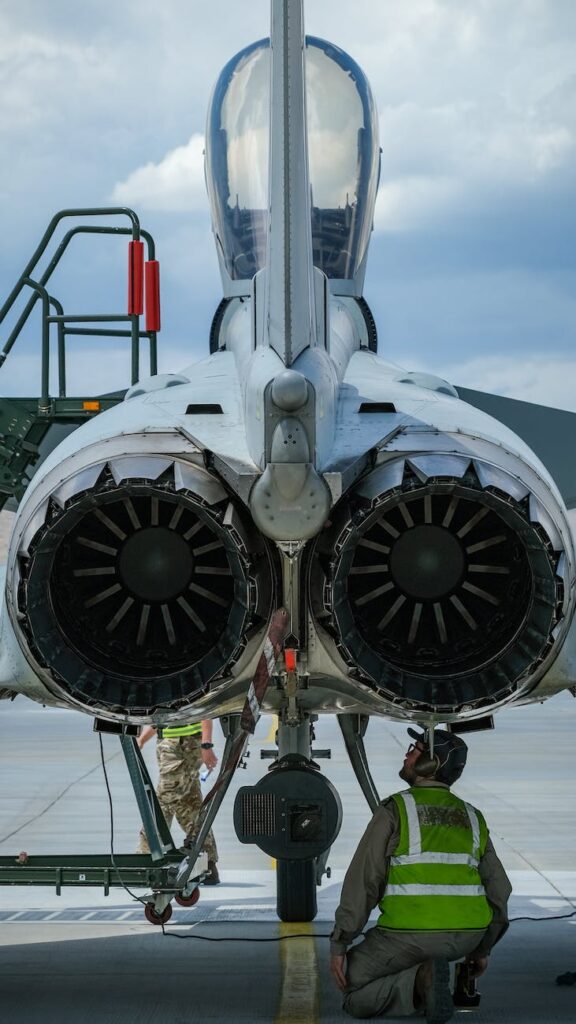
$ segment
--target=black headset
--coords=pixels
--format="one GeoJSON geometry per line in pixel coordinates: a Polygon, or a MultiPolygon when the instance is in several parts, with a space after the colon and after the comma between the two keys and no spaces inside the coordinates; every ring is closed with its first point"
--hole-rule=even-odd
{"type": "Polygon", "coordinates": [[[455,738],[456,742],[448,743],[444,736],[440,737],[438,744],[434,744],[434,754],[430,750],[431,729],[427,729],[422,736],[417,737],[410,729],[408,733],[425,745],[420,757],[413,763],[413,771],[420,778],[433,778],[439,775],[439,780],[449,785],[460,777],[466,762],[467,749],[465,744],[455,738]]]}
{"type": "Polygon", "coordinates": [[[432,729],[428,729],[426,733],[420,738],[420,742],[425,743],[425,748],[418,759],[414,764],[413,768],[416,774],[424,778],[428,778],[433,777],[442,766],[441,760],[438,754],[430,752],[430,742],[432,729]],[[425,734],[426,740],[424,738],[425,734]]]}

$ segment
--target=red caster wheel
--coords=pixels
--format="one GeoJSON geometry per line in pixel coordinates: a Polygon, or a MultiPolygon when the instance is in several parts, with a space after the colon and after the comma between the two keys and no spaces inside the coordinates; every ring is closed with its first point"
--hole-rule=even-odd
{"type": "Polygon", "coordinates": [[[199,887],[196,887],[191,894],[187,897],[182,896],[181,894],[177,894],[174,898],[176,903],[182,907],[189,908],[195,906],[200,897],[200,891],[199,887]]]}
{"type": "Polygon", "coordinates": [[[164,910],[160,913],[157,912],[153,903],[150,902],[145,904],[144,913],[148,922],[154,925],[159,926],[167,923],[170,919],[172,915],[172,907],[169,903],[164,910]]]}

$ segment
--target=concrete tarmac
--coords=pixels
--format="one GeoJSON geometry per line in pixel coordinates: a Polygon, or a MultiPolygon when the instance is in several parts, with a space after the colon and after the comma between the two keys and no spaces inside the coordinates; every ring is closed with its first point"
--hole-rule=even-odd
{"type": "MultiPolygon", "coordinates": [[[[328,941],[343,875],[370,814],[347,761],[336,721],[322,717],[317,726],[317,747],[331,747],[332,757],[321,765],[341,793],[344,811],[343,827],[330,855],[332,873],[319,890],[319,912],[313,925],[284,926],[275,917],[275,877],[272,862],[258,850],[238,843],[232,825],[232,804],[238,786],[255,783],[267,767],[259,752],[272,746],[273,720],[265,715],[258,726],[245,771],[238,771],[216,822],[222,885],[203,889],[200,902],[191,910],[177,908],[164,934],[144,921],[141,905],[119,888],[108,897],[95,888],[64,889],[61,897],[46,887],[0,887],[0,1024],[187,1024],[206,1021],[273,1022],[277,1024],[330,1024],[347,1020],[328,973],[328,941]]],[[[542,705],[513,709],[498,715],[494,732],[468,736],[469,765],[455,792],[484,810],[497,850],[514,884],[511,917],[537,919],[516,921],[494,953],[488,973],[481,979],[482,1005],[471,1017],[480,1024],[551,1024],[576,1021],[576,987],[557,987],[555,976],[576,969],[576,915],[576,835],[573,774],[576,702],[567,692],[542,705]]],[[[0,855],[110,853],[110,812],[101,766],[99,742],[89,718],[74,712],[40,707],[19,696],[14,702],[0,701],[0,855]]],[[[140,821],[118,742],[105,736],[104,751],[112,791],[115,853],[134,853],[140,821]]],[[[367,737],[368,755],[382,797],[400,787],[397,775],[408,742],[404,725],[372,720],[367,737]]],[[[11,516],[0,514],[0,562],[11,516]]],[[[145,747],[146,759],[155,778],[154,742],[145,747]]],[[[217,751],[224,745],[216,727],[217,751]]]]}
{"type": "MultiPolygon", "coordinates": [[[[337,725],[331,717],[319,720],[316,743],[331,748],[333,757],[322,766],[342,794],[345,821],[330,858],[332,877],[320,888],[318,917],[312,926],[295,926],[304,938],[286,938],[294,928],[276,921],[273,864],[258,850],[238,843],[230,819],[235,788],[256,782],[267,766],[258,755],[270,744],[274,721],[267,715],[260,721],[246,771],[239,771],[216,822],[223,884],[204,890],[194,910],[176,909],[165,934],[144,922],[141,906],[118,888],[107,898],[97,889],[65,889],[60,897],[44,887],[7,887],[0,890],[0,1023],[5,1024],[122,1024],[136,1020],[152,1024],[182,1024],[195,1021],[272,1021],[276,1024],[328,1024],[345,1019],[327,971],[328,939],[344,872],[370,814],[346,761],[337,725]]],[[[456,791],[485,810],[496,846],[513,882],[512,916],[539,919],[514,923],[481,982],[482,1006],[473,1016],[477,1022],[543,1024],[576,1020],[576,988],[561,988],[553,983],[557,974],[576,969],[576,917],[566,918],[576,907],[575,827],[572,773],[576,701],[564,693],[541,706],[514,709],[499,716],[494,732],[469,736],[469,766],[456,791]]],[[[73,712],[45,709],[20,698],[0,704],[0,855],[110,852],[110,819],[98,745],[89,719],[73,712]]],[[[116,853],[134,852],[140,822],[115,738],[104,738],[114,809],[116,853]]],[[[384,721],[372,721],[366,743],[382,796],[398,787],[397,773],[407,741],[404,727],[384,721]]],[[[147,745],[146,759],[155,774],[154,742],[147,745]]],[[[223,749],[217,726],[217,749],[223,749]]]]}

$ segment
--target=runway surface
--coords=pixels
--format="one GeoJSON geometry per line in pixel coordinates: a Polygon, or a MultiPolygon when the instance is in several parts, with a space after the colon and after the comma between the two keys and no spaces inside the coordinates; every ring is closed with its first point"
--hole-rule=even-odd
{"type": "MultiPolygon", "coordinates": [[[[277,1024],[329,1024],[346,1019],[327,970],[328,941],[343,875],[370,814],[347,762],[336,722],[329,718],[319,720],[316,745],[332,749],[332,758],[321,765],[341,793],[344,810],[343,827],[330,856],[332,874],[319,891],[319,912],[313,926],[286,926],[276,921],[274,865],[261,852],[236,841],[231,821],[234,793],[240,785],[255,783],[267,766],[259,751],[272,745],[273,720],[267,715],[259,723],[245,771],[238,772],[216,822],[222,885],[204,889],[194,910],[176,909],[165,934],[144,921],[141,905],[119,888],[106,897],[97,888],[65,889],[60,897],[45,887],[0,887],[0,1024],[189,1024],[193,1022],[273,1022],[277,1024]]],[[[514,709],[498,716],[494,732],[469,736],[469,766],[455,791],[484,810],[497,849],[514,885],[511,916],[538,919],[513,923],[480,984],[483,1004],[471,1017],[480,1024],[552,1024],[576,1020],[576,988],[555,986],[556,974],[576,970],[576,917],[568,917],[576,908],[576,827],[574,809],[574,739],[576,728],[576,700],[564,693],[543,705],[514,709]]],[[[110,853],[110,811],[103,778],[98,739],[88,718],[71,711],[44,709],[20,697],[14,702],[0,702],[0,855],[110,853]]],[[[115,853],[134,852],[140,821],[117,740],[103,738],[113,800],[115,853]]],[[[381,797],[399,787],[397,775],[407,743],[405,727],[383,721],[371,721],[366,745],[381,797]]],[[[0,563],[13,516],[0,514],[0,563]]],[[[146,760],[155,778],[154,742],[145,747],[146,760]]],[[[217,750],[224,745],[216,726],[217,750]]]]}
{"type": "MultiPolygon", "coordinates": [[[[245,771],[238,772],[215,826],[223,881],[219,888],[203,889],[200,901],[193,910],[176,909],[165,935],[143,921],[142,908],[120,889],[107,898],[97,889],[64,890],[62,896],[39,886],[0,888],[0,1021],[4,1024],[93,1024],[121,1024],[137,1020],[148,1024],[182,1024],[193,1021],[272,1021],[276,1024],[324,1024],[345,1019],[327,971],[328,940],[343,874],[370,814],[346,761],[337,725],[330,717],[317,723],[317,745],[332,748],[332,759],[322,766],[340,791],[344,807],[344,825],[330,857],[332,876],[320,889],[318,917],[312,926],[295,926],[305,938],[284,938],[293,926],[281,925],[275,918],[274,872],[267,856],[236,841],[230,818],[235,788],[255,782],[266,767],[259,755],[271,742],[272,718],[262,718],[245,771]]],[[[521,708],[500,715],[495,732],[470,736],[469,767],[456,791],[485,810],[496,846],[514,884],[512,915],[540,919],[513,924],[481,985],[483,1004],[473,1017],[479,1022],[569,1022],[576,1018],[576,988],[556,987],[555,975],[576,968],[576,918],[544,920],[576,909],[576,885],[573,762],[576,701],[565,693],[541,706],[521,708]]],[[[110,849],[109,807],[103,780],[98,742],[89,719],[74,712],[44,709],[21,698],[0,704],[0,854],[108,853],[110,849]]],[[[139,820],[117,740],[106,736],[104,746],[113,797],[116,853],[134,852],[139,820]]],[[[387,721],[371,722],[366,744],[382,796],[398,787],[397,774],[406,744],[405,728],[387,721]]],[[[155,773],[154,742],[146,747],[146,759],[155,773]]],[[[223,749],[217,726],[217,748],[223,749]]]]}

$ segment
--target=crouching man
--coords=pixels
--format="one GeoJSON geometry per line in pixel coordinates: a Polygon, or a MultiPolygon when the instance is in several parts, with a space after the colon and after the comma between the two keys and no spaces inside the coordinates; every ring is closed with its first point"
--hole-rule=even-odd
{"type": "Polygon", "coordinates": [[[467,747],[459,736],[442,730],[421,733],[409,728],[409,735],[415,739],[408,749],[400,776],[411,788],[392,795],[380,805],[362,837],[345,878],[331,938],[331,972],[338,987],[345,993],[343,1009],[354,1018],[397,1017],[424,1013],[428,1024],[443,1024],[453,1016],[449,962],[466,957],[477,977],[486,969],[491,949],[508,928],[507,904],[512,888],[492,845],[482,813],[450,792],[450,786],[460,777],[466,763],[467,747]],[[377,903],[381,912],[377,924],[358,945],[348,948],[363,929],[370,914],[377,903]]]}

